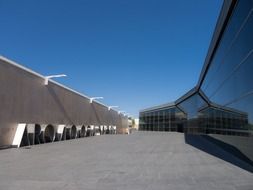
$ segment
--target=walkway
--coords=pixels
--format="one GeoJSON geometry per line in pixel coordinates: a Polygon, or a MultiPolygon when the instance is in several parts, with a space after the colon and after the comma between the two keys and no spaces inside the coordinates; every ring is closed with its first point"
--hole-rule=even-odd
{"type": "MultiPolygon", "coordinates": [[[[30,149],[23,148],[17,149],[0,150],[0,189],[3,190],[72,190],[127,190],[210,190],[253,190],[253,173],[243,169],[220,158],[201,150],[195,146],[185,143],[185,139],[184,134],[164,132],[137,132],[130,135],[107,135],[53,143],[34,146],[30,149]]],[[[199,138],[197,142],[203,147],[219,151],[223,155],[247,167],[251,167],[204,139],[199,138]]]]}

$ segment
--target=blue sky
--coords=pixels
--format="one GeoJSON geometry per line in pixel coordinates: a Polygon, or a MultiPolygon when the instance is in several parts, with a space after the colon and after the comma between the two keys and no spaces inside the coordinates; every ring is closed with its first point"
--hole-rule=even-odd
{"type": "Polygon", "coordinates": [[[88,96],[102,96],[106,99],[100,101],[108,105],[118,105],[120,110],[124,110],[137,117],[140,109],[176,100],[180,96],[193,87],[197,82],[223,1],[217,0],[103,0],[0,0],[0,22],[1,26],[0,45],[0,54],[44,75],[64,73],[69,77],[56,79],[61,83],[88,96]]]}

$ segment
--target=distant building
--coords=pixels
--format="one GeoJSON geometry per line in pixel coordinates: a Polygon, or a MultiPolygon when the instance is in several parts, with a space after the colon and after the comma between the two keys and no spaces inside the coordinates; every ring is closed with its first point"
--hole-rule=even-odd
{"type": "Polygon", "coordinates": [[[133,119],[133,121],[132,128],[138,130],[139,130],[139,119],[137,118],[135,119],[133,119]]]}

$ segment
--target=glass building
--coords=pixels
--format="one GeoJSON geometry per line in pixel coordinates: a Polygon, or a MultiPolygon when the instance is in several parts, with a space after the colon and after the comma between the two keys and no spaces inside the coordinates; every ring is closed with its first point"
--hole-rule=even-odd
{"type": "Polygon", "coordinates": [[[230,145],[236,148],[253,161],[253,0],[225,0],[218,20],[216,26],[208,52],[198,82],[194,88],[174,102],[146,109],[140,111],[140,130],[157,131],[172,131],[183,132],[189,134],[203,134],[230,145]]]}

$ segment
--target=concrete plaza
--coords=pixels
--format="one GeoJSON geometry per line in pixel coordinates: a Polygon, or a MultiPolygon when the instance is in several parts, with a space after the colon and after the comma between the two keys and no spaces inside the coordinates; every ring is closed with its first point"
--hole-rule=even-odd
{"type": "Polygon", "coordinates": [[[188,139],[192,143],[186,142],[184,134],[170,132],[136,132],[130,135],[106,135],[52,143],[33,146],[30,148],[10,149],[0,150],[0,190],[7,190],[75,190],[79,189],[92,190],[98,189],[105,190],[172,190],[248,190],[253,190],[253,179],[252,166],[242,161],[203,138],[199,137],[188,139]]]}

